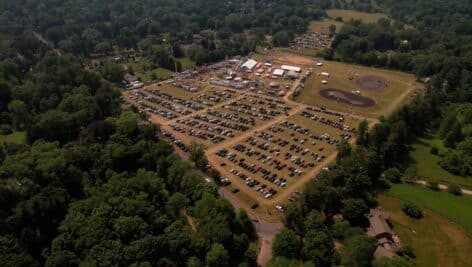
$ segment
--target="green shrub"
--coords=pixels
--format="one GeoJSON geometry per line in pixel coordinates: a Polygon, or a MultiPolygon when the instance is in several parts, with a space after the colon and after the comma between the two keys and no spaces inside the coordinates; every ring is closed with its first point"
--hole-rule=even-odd
{"type": "Polygon", "coordinates": [[[423,217],[423,214],[421,209],[412,203],[405,203],[402,208],[402,211],[407,215],[410,217],[417,219],[419,219],[423,217]]]}
{"type": "Polygon", "coordinates": [[[431,181],[427,183],[427,187],[432,190],[435,191],[439,191],[440,187],[439,189],[439,183],[436,181],[431,181]]]}
{"type": "Polygon", "coordinates": [[[3,135],[9,135],[13,133],[13,131],[10,125],[6,125],[6,124],[4,125],[0,125],[0,134],[3,135]]]}
{"type": "Polygon", "coordinates": [[[462,191],[460,187],[456,184],[449,184],[448,189],[447,189],[450,194],[451,192],[451,194],[459,196],[462,195],[462,191]]]}
{"type": "Polygon", "coordinates": [[[437,147],[433,146],[432,148],[431,146],[430,153],[434,155],[438,155],[439,152],[437,147]]]}
{"type": "Polygon", "coordinates": [[[393,183],[400,183],[402,178],[402,175],[400,171],[396,168],[390,168],[384,172],[382,176],[389,181],[393,183]]]}

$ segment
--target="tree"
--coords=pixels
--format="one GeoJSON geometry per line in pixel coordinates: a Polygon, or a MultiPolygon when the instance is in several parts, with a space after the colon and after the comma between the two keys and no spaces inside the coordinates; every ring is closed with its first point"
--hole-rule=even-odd
{"type": "Polygon", "coordinates": [[[367,120],[363,120],[359,125],[356,132],[356,138],[357,136],[356,143],[359,145],[366,145],[368,141],[368,122],[367,120]]]}
{"type": "Polygon", "coordinates": [[[208,162],[207,158],[205,154],[206,146],[203,144],[192,141],[189,148],[191,161],[192,160],[195,164],[195,166],[201,170],[205,170],[208,164],[208,162]]]}
{"type": "Polygon", "coordinates": [[[368,213],[369,209],[365,203],[362,199],[348,199],[343,202],[344,206],[341,210],[341,212],[344,218],[348,220],[351,224],[352,225],[362,225],[366,223],[366,214],[368,213]]]}
{"type": "Polygon", "coordinates": [[[122,66],[110,61],[108,61],[100,68],[100,72],[103,77],[108,80],[115,83],[118,83],[122,81],[124,73],[125,72],[122,66]]]}
{"type": "Polygon", "coordinates": [[[402,178],[402,174],[400,172],[397,168],[390,168],[384,172],[382,176],[389,181],[393,183],[400,183],[402,178]]]}
{"type": "Polygon", "coordinates": [[[357,235],[345,241],[345,246],[341,250],[341,264],[346,266],[357,267],[370,267],[372,263],[374,256],[374,252],[376,249],[377,245],[375,240],[364,235],[357,235]]]}
{"type": "Polygon", "coordinates": [[[8,110],[11,114],[13,125],[15,127],[19,129],[23,129],[24,128],[29,124],[30,120],[30,114],[29,109],[26,104],[22,101],[18,100],[14,100],[8,104],[8,110]]]}
{"type": "Polygon", "coordinates": [[[272,248],[273,254],[276,256],[280,256],[290,258],[298,258],[299,253],[301,248],[300,244],[300,240],[298,236],[290,229],[284,228],[275,236],[273,241],[272,248]]]}
{"type": "Polygon", "coordinates": [[[411,267],[415,266],[414,263],[403,257],[395,256],[393,258],[381,257],[383,258],[376,259],[373,263],[373,267],[411,267]]]}
{"type": "Polygon", "coordinates": [[[331,239],[325,232],[312,230],[308,232],[305,238],[304,246],[301,252],[302,259],[313,262],[315,266],[331,266],[331,262],[332,256],[334,250],[333,243],[331,239]]]}
{"type": "Polygon", "coordinates": [[[131,137],[135,137],[133,136],[137,133],[138,127],[138,118],[136,114],[128,111],[129,112],[123,112],[120,116],[116,122],[116,126],[117,132],[126,136],[131,137]]]}
{"type": "Polygon", "coordinates": [[[206,255],[205,260],[207,266],[212,267],[222,267],[229,266],[229,255],[226,249],[220,244],[216,243],[211,246],[211,248],[206,255]]]}
{"type": "Polygon", "coordinates": [[[272,39],[272,42],[274,46],[288,46],[289,42],[290,42],[290,38],[289,34],[285,31],[280,31],[275,34],[272,39]]]}
{"type": "Polygon", "coordinates": [[[458,196],[462,195],[462,190],[457,184],[451,183],[448,186],[448,192],[454,195],[458,196]]]}
{"type": "Polygon", "coordinates": [[[333,36],[336,32],[336,25],[332,24],[329,26],[329,31],[331,36],[333,36]]]}
{"type": "Polygon", "coordinates": [[[284,257],[274,257],[267,265],[267,267],[315,267],[315,265],[313,263],[309,262],[303,262],[293,259],[288,259],[284,257]]]}
{"type": "Polygon", "coordinates": [[[340,143],[337,144],[337,148],[338,154],[337,153],[338,160],[339,162],[339,160],[348,156],[351,155],[352,149],[349,143],[344,139],[342,139],[340,143]]]}

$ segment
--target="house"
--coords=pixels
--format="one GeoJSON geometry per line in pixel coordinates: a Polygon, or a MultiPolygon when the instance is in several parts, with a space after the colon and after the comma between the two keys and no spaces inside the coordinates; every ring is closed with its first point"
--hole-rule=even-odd
{"type": "Polygon", "coordinates": [[[127,73],[123,76],[125,77],[123,78],[125,83],[127,84],[131,84],[136,81],[138,80],[136,76],[129,74],[131,73],[127,73]]]}
{"type": "Polygon", "coordinates": [[[299,73],[297,73],[297,72],[293,70],[289,70],[287,73],[287,78],[292,79],[298,79],[299,77],[299,73]]]}
{"type": "Polygon", "coordinates": [[[377,239],[383,238],[392,239],[392,234],[393,232],[388,222],[389,217],[388,214],[384,212],[379,209],[371,209],[371,210],[369,214],[369,219],[370,225],[368,229],[367,228],[367,233],[368,235],[377,239]]]}
{"type": "Polygon", "coordinates": [[[286,71],[288,71],[292,70],[298,73],[301,72],[301,68],[299,67],[292,66],[286,65],[282,65],[281,68],[282,69],[286,71]]]}
{"type": "Polygon", "coordinates": [[[250,59],[248,60],[242,65],[241,64],[240,70],[245,71],[251,71],[255,68],[258,63],[256,60],[250,59]]]}
{"type": "Polygon", "coordinates": [[[274,76],[278,77],[282,77],[284,75],[285,71],[282,69],[275,69],[272,74],[274,76]]]}
{"type": "Polygon", "coordinates": [[[389,218],[388,214],[384,212],[379,208],[370,210],[369,217],[370,226],[367,230],[367,235],[376,239],[378,245],[374,254],[375,258],[386,257],[391,257],[395,256],[395,251],[397,247],[400,247],[400,241],[393,231],[388,222],[389,218]]]}

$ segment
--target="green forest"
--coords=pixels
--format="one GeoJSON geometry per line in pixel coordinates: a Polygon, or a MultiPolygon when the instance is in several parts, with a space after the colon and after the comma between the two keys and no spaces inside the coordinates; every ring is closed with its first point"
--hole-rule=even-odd
{"type": "Polygon", "coordinates": [[[305,32],[311,21],[325,17],[327,8],[352,8],[365,11],[382,11],[388,13],[395,22],[382,19],[370,25],[355,20],[346,22],[331,47],[319,53],[323,58],[411,72],[428,84],[427,94],[418,97],[369,130],[366,120],[356,129],[357,146],[340,145],[337,162],[331,171],[323,171],[306,186],[299,201],[288,207],[284,217],[284,229],[274,238],[272,266],[408,266],[412,264],[409,250],[391,260],[372,261],[376,243],[364,235],[369,208],[376,206],[375,194],[390,185],[381,175],[400,164],[409,150],[409,145],[428,130],[437,130],[442,141],[451,151],[440,160],[442,168],[457,175],[472,176],[472,1],[391,0],[367,1],[291,0],[238,0],[232,1],[210,0],[110,0],[106,1],[64,0],[13,1],[0,0],[0,132],[2,136],[25,133],[26,137],[17,142],[2,142],[0,146],[0,263],[9,266],[256,266],[257,236],[251,220],[244,211],[235,211],[229,203],[218,196],[216,187],[204,183],[199,171],[175,154],[171,145],[157,136],[158,127],[143,122],[143,116],[135,110],[122,110],[119,88],[114,85],[122,79],[123,71],[117,64],[107,63],[97,71],[86,67],[91,57],[97,54],[113,55],[128,50],[138,51],[159,67],[173,70],[176,59],[187,56],[200,65],[235,55],[246,55],[260,46],[287,46],[294,36],[305,32]],[[203,31],[212,33],[197,42],[194,37],[203,31]],[[338,251],[334,249],[333,238],[345,245],[338,251]]]}

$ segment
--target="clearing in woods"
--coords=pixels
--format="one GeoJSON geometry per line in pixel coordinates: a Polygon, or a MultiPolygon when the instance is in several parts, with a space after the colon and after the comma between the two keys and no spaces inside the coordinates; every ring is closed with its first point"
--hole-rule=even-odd
{"type": "Polygon", "coordinates": [[[330,9],[326,11],[328,15],[329,18],[335,19],[339,17],[341,17],[343,21],[348,21],[352,19],[357,20],[361,20],[365,23],[368,23],[377,22],[378,19],[383,18],[389,19],[387,15],[382,13],[369,13],[352,10],[336,9],[330,9]]]}
{"type": "MultiPolygon", "coordinates": [[[[411,79],[406,73],[388,77],[389,72],[332,62],[325,62],[323,67],[316,67],[317,59],[272,50],[251,57],[259,62],[253,71],[242,70],[240,66],[247,60],[228,60],[211,66],[195,68],[191,73],[176,74],[173,79],[153,84],[140,89],[124,91],[124,97],[128,102],[147,112],[150,116],[150,121],[159,124],[163,135],[169,138],[184,152],[188,152],[188,146],[194,141],[207,145],[206,154],[212,167],[232,183],[224,190],[239,200],[241,206],[248,210],[255,209],[259,218],[268,221],[279,221],[285,205],[298,198],[303,186],[324,168],[329,166],[336,159],[336,145],[343,139],[353,143],[355,129],[361,120],[368,118],[370,125],[377,121],[366,116],[381,100],[376,98],[388,96],[386,101],[396,102],[408,88],[398,92],[394,90],[396,83],[403,85],[411,79]],[[362,116],[348,113],[352,107],[321,96],[316,89],[309,89],[318,78],[317,70],[331,71],[330,85],[337,89],[349,89],[343,83],[345,78],[351,86],[356,86],[356,82],[347,80],[348,71],[370,75],[358,82],[367,88],[365,94],[376,101],[374,107],[356,107],[362,116]],[[274,70],[288,64],[302,68],[297,78],[290,79],[286,71],[282,77],[273,75],[274,70]],[[305,91],[295,101],[289,96],[301,85],[305,83],[305,91]],[[383,82],[391,79],[387,88],[383,82]],[[339,70],[339,66],[343,66],[345,73],[339,70]],[[342,80],[336,85],[336,79],[342,80]],[[245,89],[237,89],[241,85],[245,89]]],[[[363,102],[364,92],[361,97],[355,93],[352,99],[363,102]]]]}

